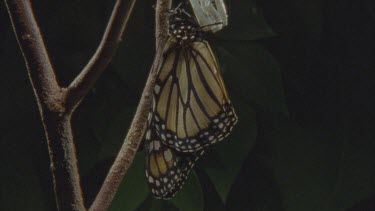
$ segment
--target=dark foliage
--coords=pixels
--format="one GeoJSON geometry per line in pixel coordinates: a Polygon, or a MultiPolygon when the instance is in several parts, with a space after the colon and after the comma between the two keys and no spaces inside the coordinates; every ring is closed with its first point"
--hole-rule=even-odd
{"type": "MultiPolygon", "coordinates": [[[[374,210],[375,176],[375,102],[374,98],[375,88],[375,4],[373,0],[352,1],[292,0],[249,0],[245,1],[227,1],[230,17],[230,26],[213,37],[210,42],[218,56],[223,72],[223,76],[240,120],[227,141],[217,144],[201,161],[182,191],[171,201],[156,200],[151,197],[144,178],[144,156],[142,151],[138,154],[116,197],[110,210],[228,210],[281,211],[345,211],[374,210]]],[[[73,125],[83,189],[87,204],[91,203],[113,159],[120,147],[136,107],[154,56],[153,10],[150,1],[138,1],[123,42],[113,61],[75,113],[73,125]]],[[[47,147],[38,110],[22,57],[18,48],[3,1],[0,1],[0,151],[1,188],[0,193],[0,210],[55,210],[47,147]]],[[[52,60],[61,84],[67,85],[86,63],[94,51],[100,39],[113,5],[113,1],[50,1],[41,0],[32,2],[52,60]]]]}

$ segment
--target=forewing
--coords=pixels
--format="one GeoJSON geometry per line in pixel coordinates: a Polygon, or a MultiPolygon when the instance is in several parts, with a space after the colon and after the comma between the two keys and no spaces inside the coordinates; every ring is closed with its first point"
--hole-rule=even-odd
{"type": "Polygon", "coordinates": [[[221,140],[228,135],[237,121],[237,117],[229,100],[216,60],[215,56],[207,42],[193,42],[189,46],[170,49],[165,56],[165,61],[159,72],[153,95],[154,96],[153,105],[155,130],[160,134],[161,141],[181,152],[194,152],[200,150],[209,145],[221,140]]]}

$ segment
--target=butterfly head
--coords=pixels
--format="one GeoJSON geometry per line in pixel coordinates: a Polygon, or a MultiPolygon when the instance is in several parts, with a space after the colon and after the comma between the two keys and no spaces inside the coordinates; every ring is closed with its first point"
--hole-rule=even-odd
{"type": "Polygon", "coordinates": [[[200,40],[203,32],[193,17],[192,17],[184,10],[180,8],[175,8],[174,10],[170,10],[169,21],[169,32],[170,36],[176,38],[177,42],[183,45],[186,44],[199,40],[200,40]]]}

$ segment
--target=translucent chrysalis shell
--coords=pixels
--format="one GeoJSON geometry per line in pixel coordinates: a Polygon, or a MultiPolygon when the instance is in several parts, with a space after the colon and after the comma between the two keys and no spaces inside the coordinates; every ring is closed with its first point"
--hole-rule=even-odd
{"type": "Polygon", "coordinates": [[[190,0],[191,5],[198,23],[202,28],[202,30],[206,31],[210,31],[214,33],[220,30],[228,24],[228,16],[227,14],[225,5],[224,0],[190,0]]]}

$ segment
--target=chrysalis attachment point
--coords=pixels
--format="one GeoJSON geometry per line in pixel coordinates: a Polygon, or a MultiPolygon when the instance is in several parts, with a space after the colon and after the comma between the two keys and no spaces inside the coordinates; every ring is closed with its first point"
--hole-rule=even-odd
{"type": "Polygon", "coordinates": [[[202,28],[203,31],[210,31],[214,33],[220,30],[224,27],[228,25],[228,17],[225,5],[224,0],[189,0],[193,10],[198,23],[202,28]]]}

